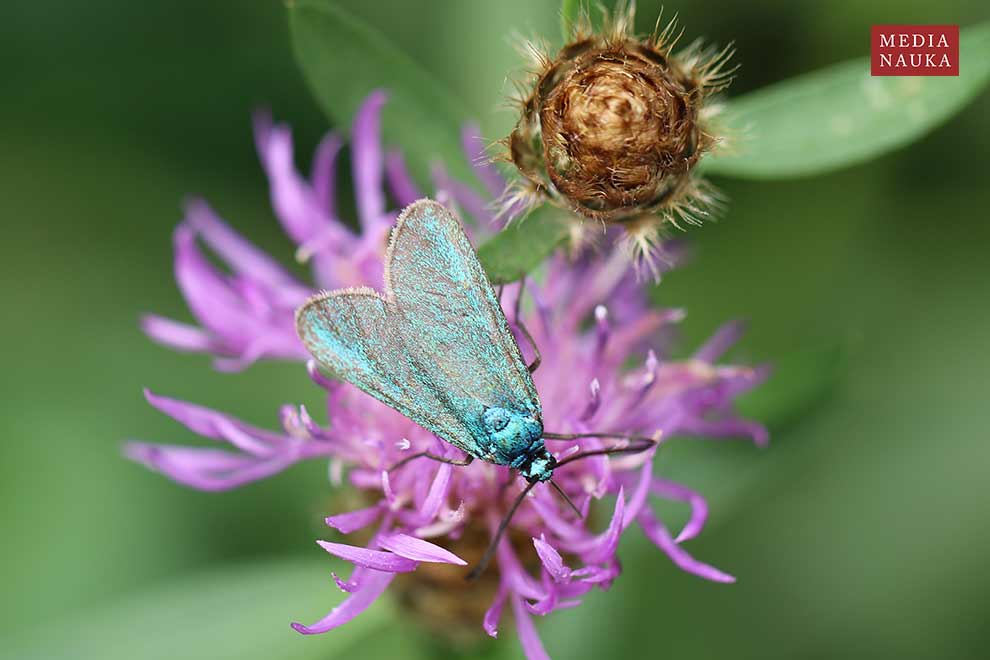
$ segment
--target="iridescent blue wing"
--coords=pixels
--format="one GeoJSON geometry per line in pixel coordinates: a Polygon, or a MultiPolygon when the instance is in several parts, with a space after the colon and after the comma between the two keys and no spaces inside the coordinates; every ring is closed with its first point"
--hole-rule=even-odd
{"type": "Polygon", "coordinates": [[[311,354],[339,378],[357,386],[450,443],[479,458],[490,458],[480,418],[486,408],[495,406],[540,415],[541,409],[536,389],[494,293],[468,239],[456,218],[438,203],[423,199],[408,207],[398,219],[386,257],[385,295],[366,289],[332,292],[313,297],[297,311],[297,332],[311,354]]]}
{"type": "Polygon", "coordinates": [[[451,412],[472,427],[477,419],[479,407],[499,406],[522,412],[541,413],[541,408],[535,386],[495,294],[459,221],[442,204],[429,200],[420,200],[406,208],[398,219],[386,257],[387,302],[403,317],[401,329],[406,345],[422,359],[429,360],[437,384],[445,393],[451,412]]]}
{"type": "Polygon", "coordinates": [[[350,383],[395,409],[448,442],[475,456],[482,457],[470,431],[445,401],[445,394],[429,369],[416,354],[406,346],[401,329],[402,319],[380,294],[371,289],[363,288],[324,293],[313,297],[298,310],[296,317],[297,332],[310,353],[339,379],[350,383]]]}

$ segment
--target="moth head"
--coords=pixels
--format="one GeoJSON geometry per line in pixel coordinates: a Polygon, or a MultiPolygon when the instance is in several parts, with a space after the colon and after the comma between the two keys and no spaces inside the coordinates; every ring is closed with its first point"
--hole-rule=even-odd
{"type": "Polygon", "coordinates": [[[525,479],[531,483],[537,481],[545,482],[550,480],[557,462],[553,455],[544,447],[541,445],[539,449],[528,455],[527,460],[519,467],[519,471],[525,479]]]}
{"type": "Polygon", "coordinates": [[[542,446],[543,425],[538,415],[528,411],[523,412],[501,407],[488,407],[483,414],[483,424],[486,443],[497,460],[496,462],[517,468],[542,446]]]}

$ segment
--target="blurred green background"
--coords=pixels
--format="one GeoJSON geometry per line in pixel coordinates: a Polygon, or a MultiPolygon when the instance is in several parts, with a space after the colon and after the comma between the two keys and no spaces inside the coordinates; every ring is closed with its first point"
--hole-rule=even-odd
{"type": "MultiPolygon", "coordinates": [[[[264,104],[293,126],[301,165],[327,126],[292,59],[284,7],[276,2],[178,0],[167,3],[5,1],[0,8],[0,143],[3,377],[0,381],[0,506],[2,510],[0,657],[177,658],[425,657],[442,652],[386,601],[346,628],[313,639],[290,631],[289,620],[315,620],[342,598],[328,578],[333,563],[315,546],[329,495],[324,465],[309,464],[235,492],[213,495],[183,489],[120,458],[124,438],[195,443],[193,436],[143,403],[141,387],[230,411],[260,425],[274,426],[279,403],[317,401],[317,393],[298,366],[264,363],[237,375],[215,373],[204,356],[176,355],[149,342],[137,329],[139,312],[188,317],[172,280],[170,235],[185,195],[202,194],[237,228],[290,263],[292,250],[274,222],[250,132],[250,111],[264,104]]],[[[681,573],[634,532],[622,547],[625,574],[608,593],[592,593],[580,609],[557,612],[539,623],[548,652],[559,659],[628,655],[685,658],[978,658],[990,644],[990,512],[987,376],[990,370],[989,176],[990,100],[985,93],[956,118],[907,150],[829,176],[787,183],[717,181],[732,199],[724,219],[690,231],[696,259],[661,283],[656,299],[688,308],[683,347],[688,351],[727,318],[748,317],[751,331],[733,358],[788,364],[787,382],[815,395],[776,419],[769,450],[718,442],[675,451],[664,470],[711,495],[712,522],[690,551],[740,578],[734,586],[711,584],[681,573]]],[[[988,16],[984,1],[814,2],[669,2],[691,35],[737,44],[740,70],[732,95],[867,52],[871,23],[973,23],[988,16]]],[[[463,94],[490,138],[507,133],[514,117],[499,109],[519,62],[507,39],[511,30],[557,36],[557,1],[349,0],[340,3],[374,23],[423,65],[463,94]]],[[[508,626],[500,639],[470,650],[492,658],[521,655],[508,626]]],[[[652,28],[657,3],[640,2],[639,28],[652,28]]]]}

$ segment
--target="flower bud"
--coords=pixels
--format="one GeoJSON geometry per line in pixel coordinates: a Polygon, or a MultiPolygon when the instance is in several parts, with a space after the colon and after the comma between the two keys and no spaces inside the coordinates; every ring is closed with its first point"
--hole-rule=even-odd
{"type": "Polygon", "coordinates": [[[568,42],[553,59],[530,46],[538,65],[521,105],[522,113],[508,141],[510,159],[525,178],[512,201],[524,196],[535,202],[545,198],[581,216],[609,223],[623,223],[641,252],[649,252],[664,221],[699,223],[716,201],[712,189],[701,182],[694,171],[699,159],[719,142],[708,124],[714,107],[706,101],[729,84],[732,71],[725,68],[732,51],[704,49],[698,41],[676,55],[671,53],[679,35],[673,21],[643,41],[632,36],[633,9],[618,9],[599,34],[592,31],[587,17],[578,21],[568,42]]]}

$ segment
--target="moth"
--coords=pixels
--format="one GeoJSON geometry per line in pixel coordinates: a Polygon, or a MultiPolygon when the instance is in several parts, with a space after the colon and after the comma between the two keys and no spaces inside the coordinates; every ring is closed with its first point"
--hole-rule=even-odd
{"type": "MultiPolygon", "coordinates": [[[[458,219],[441,204],[424,198],[403,210],[392,232],[385,259],[385,292],[364,287],[318,293],[296,310],[296,326],[299,337],[319,364],[339,379],[358,387],[468,455],[460,461],[423,452],[407,457],[390,470],[422,457],[463,466],[477,459],[514,469],[529,482],[507,513],[484,559],[472,574],[480,574],[519,504],[536,483],[548,482],[570,504],[566,494],[551,480],[555,469],[571,461],[597,454],[643,451],[657,443],[655,439],[619,434],[557,434],[544,431],[541,404],[532,376],[540,359],[527,366],[497,297],[458,219]],[[619,438],[630,441],[625,445],[579,453],[558,461],[545,445],[544,439],[571,439],[590,436],[619,438]]],[[[516,318],[516,325],[527,338],[532,338],[516,318]]]]}

